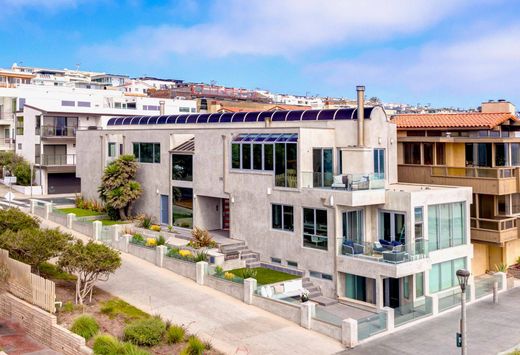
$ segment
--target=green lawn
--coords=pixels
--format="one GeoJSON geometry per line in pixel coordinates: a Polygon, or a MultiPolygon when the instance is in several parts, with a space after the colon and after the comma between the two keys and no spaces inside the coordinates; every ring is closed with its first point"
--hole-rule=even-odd
{"type": "Polygon", "coordinates": [[[60,208],[59,211],[66,214],[70,213],[74,213],[78,217],[83,217],[92,216],[103,215],[103,213],[85,209],[77,208],[60,208]]]}
{"type": "Polygon", "coordinates": [[[104,219],[100,220],[104,226],[109,226],[117,224],[123,224],[130,223],[130,221],[117,221],[111,220],[104,219]]]}
{"type": "Polygon", "coordinates": [[[151,316],[149,314],[135,307],[120,299],[116,298],[112,298],[111,300],[105,301],[100,309],[102,313],[108,315],[111,319],[119,316],[123,317],[127,322],[142,319],[148,318],[151,316]]]}
{"type": "MultiPolygon", "coordinates": [[[[260,267],[258,268],[253,268],[257,273],[256,279],[259,284],[265,285],[284,281],[289,280],[300,278],[299,276],[293,275],[286,273],[265,268],[260,267]]],[[[228,271],[239,277],[242,277],[242,272],[245,268],[236,269],[228,271]]]]}

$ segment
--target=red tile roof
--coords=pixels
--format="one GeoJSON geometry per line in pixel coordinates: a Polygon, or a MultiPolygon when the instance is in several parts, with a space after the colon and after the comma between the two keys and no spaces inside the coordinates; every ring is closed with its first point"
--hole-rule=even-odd
{"type": "Polygon", "coordinates": [[[399,130],[415,128],[424,129],[460,129],[464,128],[471,129],[491,129],[509,120],[520,121],[517,117],[510,113],[490,113],[471,112],[467,113],[428,114],[410,114],[394,115],[391,119],[397,126],[399,130]]]}

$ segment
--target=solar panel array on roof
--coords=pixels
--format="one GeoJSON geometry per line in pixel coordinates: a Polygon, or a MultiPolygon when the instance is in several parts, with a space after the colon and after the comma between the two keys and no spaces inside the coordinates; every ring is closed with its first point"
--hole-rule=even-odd
{"type": "Polygon", "coordinates": [[[233,138],[233,142],[278,142],[276,143],[283,142],[298,142],[298,133],[287,133],[265,134],[260,134],[239,134],[233,138]]]}
{"type": "MultiPolygon", "coordinates": [[[[245,112],[227,113],[166,115],[158,116],[141,116],[115,117],[108,120],[108,126],[123,125],[150,125],[175,124],[223,123],[246,122],[264,122],[267,118],[274,122],[287,121],[298,121],[349,120],[356,119],[356,108],[342,108],[340,109],[306,110],[278,111],[265,111],[245,112]]],[[[373,107],[366,107],[364,110],[366,119],[370,118],[373,107]]]]}

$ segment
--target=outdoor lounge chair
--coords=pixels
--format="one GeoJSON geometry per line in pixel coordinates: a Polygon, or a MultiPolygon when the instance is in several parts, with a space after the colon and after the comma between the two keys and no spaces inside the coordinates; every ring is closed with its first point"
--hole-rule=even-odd
{"type": "Polygon", "coordinates": [[[391,263],[400,263],[405,261],[406,257],[406,252],[402,251],[385,251],[382,253],[383,257],[383,261],[391,263]]]}
{"type": "Polygon", "coordinates": [[[342,251],[344,255],[351,255],[364,254],[365,250],[365,247],[361,244],[350,241],[346,240],[348,241],[344,241],[342,247],[342,251]]]}
{"type": "Polygon", "coordinates": [[[333,182],[331,186],[333,188],[342,189],[346,189],[346,188],[348,185],[348,180],[347,176],[343,175],[338,175],[333,177],[333,182]]]}

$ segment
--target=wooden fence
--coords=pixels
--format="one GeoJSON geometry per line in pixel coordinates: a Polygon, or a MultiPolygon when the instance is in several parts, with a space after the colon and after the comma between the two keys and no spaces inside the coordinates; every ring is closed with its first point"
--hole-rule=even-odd
{"type": "Polygon", "coordinates": [[[6,265],[9,271],[8,290],[14,295],[51,313],[55,313],[55,301],[56,297],[55,290],[55,283],[37,275],[31,273],[31,266],[10,258],[7,250],[0,249],[0,264],[6,265]]]}

